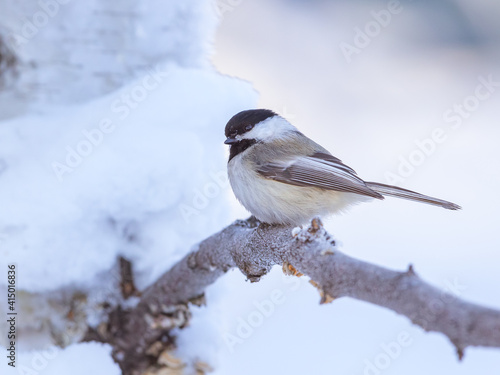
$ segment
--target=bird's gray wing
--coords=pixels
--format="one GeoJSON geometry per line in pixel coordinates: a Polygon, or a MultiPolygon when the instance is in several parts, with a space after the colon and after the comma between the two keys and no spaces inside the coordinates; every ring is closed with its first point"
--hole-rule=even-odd
{"type": "Polygon", "coordinates": [[[293,185],[307,187],[314,187],[328,190],[332,190],[360,194],[380,199],[384,199],[382,195],[369,188],[364,181],[357,176],[355,171],[346,165],[339,159],[327,153],[315,153],[311,155],[299,157],[294,159],[280,162],[274,162],[262,165],[258,169],[258,173],[266,178],[293,185]]]}

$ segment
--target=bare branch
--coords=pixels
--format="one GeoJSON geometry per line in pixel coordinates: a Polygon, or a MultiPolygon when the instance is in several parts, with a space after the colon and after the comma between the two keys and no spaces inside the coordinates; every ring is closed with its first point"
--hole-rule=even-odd
{"type": "Polygon", "coordinates": [[[141,300],[133,310],[126,312],[114,313],[112,334],[101,341],[110,342],[114,348],[113,355],[125,374],[140,374],[156,365],[154,354],[145,357],[145,353],[160,342],[167,343],[165,347],[172,344],[168,331],[175,326],[183,326],[189,318],[186,302],[199,302],[206,287],[214,282],[230,268],[237,267],[253,282],[257,281],[270,270],[272,266],[285,264],[288,271],[295,268],[312,279],[322,294],[321,302],[328,302],[339,297],[350,297],[385,307],[407,317],[413,322],[427,331],[441,332],[451,340],[461,358],[466,347],[471,346],[500,347],[500,311],[495,310],[463,301],[426,283],[416,274],[411,266],[404,272],[394,271],[349,257],[335,248],[333,240],[323,228],[319,220],[315,219],[308,228],[303,229],[292,237],[292,227],[262,225],[251,218],[245,221],[238,221],[200,243],[196,248],[143,293],[141,300]]]}

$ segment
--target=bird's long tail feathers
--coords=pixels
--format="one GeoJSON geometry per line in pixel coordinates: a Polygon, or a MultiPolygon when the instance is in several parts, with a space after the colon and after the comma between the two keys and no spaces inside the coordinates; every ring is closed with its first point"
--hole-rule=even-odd
{"type": "Polygon", "coordinates": [[[412,191],[394,186],[379,183],[371,182],[366,182],[366,185],[371,189],[385,196],[389,196],[421,202],[433,205],[442,207],[446,209],[455,210],[462,209],[459,205],[443,200],[428,196],[412,191]]]}

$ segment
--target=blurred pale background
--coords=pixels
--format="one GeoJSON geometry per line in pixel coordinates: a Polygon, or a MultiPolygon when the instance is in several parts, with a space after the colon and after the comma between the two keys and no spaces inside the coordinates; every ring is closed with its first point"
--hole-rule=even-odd
{"type": "MultiPolygon", "coordinates": [[[[411,157],[414,163],[397,182],[401,186],[456,202],[464,207],[459,213],[393,199],[361,205],[347,214],[327,220],[327,228],[338,237],[348,254],[389,267],[403,269],[412,263],[419,274],[439,287],[458,293],[462,298],[500,308],[499,287],[500,241],[497,235],[500,180],[498,175],[500,95],[500,3],[488,1],[404,1],[385,27],[347,61],[341,47],[345,42],[355,47],[356,28],[363,30],[374,18],[373,13],[388,9],[388,1],[305,1],[257,0],[239,2],[231,8],[225,8],[217,35],[214,62],[219,71],[251,81],[260,94],[259,106],[275,110],[352,167],[366,180],[388,182],[411,157]],[[442,139],[422,160],[417,144],[431,138],[435,129],[441,129],[442,139]],[[481,82],[489,79],[496,82],[487,99],[471,99],[481,82]],[[451,119],[455,104],[464,105],[465,116],[451,119]]],[[[364,360],[372,360],[382,351],[381,345],[395,339],[400,331],[408,331],[414,340],[381,374],[452,374],[497,374],[500,369],[500,353],[485,349],[469,349],[462,364],[458,362],[452,348],[441,335],[424,333],[393,313],[354,301],[340,300],[328,306],[315,307],[319,298],[311,288],[304,287],[287,299],[288,309],[283,308],[231,355],[239,356],[222,373],[279,373],[287,371],[328,374],[362,374],[366,369],[364,360]],[[243,370],[235,365],[248,360],[248,352],[255,358],[243,370]]],[[[273,288],[286,288],[277,271],[264,282],[267,289],[257,292],[253,285],[244,285],[245,293],[255,293],[255,299],[266,298],[273,288]]],[[[243,316],[254,309],[247,295],[235,316],[243,316]]],[[[235,218],[248,214],[235,202],[235,218]]],[[[233,284],[234,299],[243,293],[233,284]]]]}

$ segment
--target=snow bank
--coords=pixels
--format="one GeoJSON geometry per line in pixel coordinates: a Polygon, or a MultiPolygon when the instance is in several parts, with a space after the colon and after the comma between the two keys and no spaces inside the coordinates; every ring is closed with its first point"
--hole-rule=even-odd
{"type": "MultiPolygon", "coordinates": [[[[235,112],[255,106],[257,95],[249,83],[219,74],[209,63],[208,55],[215,25],[215,9],[209,0],[189,0],[166,4],[150,0],[133,9],[143,17],[135,30],[139,38],[124,39],[128,47],[113,72],[127,71],[133,66],[135,79],[125,86],[93,101],[65,107],[46,107],[0,123],[0,269],[6,269],[7,264],[17,263],[17,307],[21,315],[17,328],[21,335],[21,350],[44,347],[51,339],[66,345],[79,338],[88,324],[98,324],[101,302],[117,300],[116,262],[120,255],[132,261],[137,287],[143,290],[189,251],[191,246],[227,224],[229,220],[225,192],[228,187],[223,127],[235,112]],[[65,318],[69,313],[75,316],[72,323],[65,318]]],[[[75,46],[73,63],[87,67],[76,82],[69,78],[76,96],[98,67],[109,67],[109,63],[85,54],[75,46]]],[[[82,21],[90,10],[102,6],[93,1],[82,8],[76,4],[61,5],[59,11],[73,14],[40,30],[39,37],[66,25],[80,10],[82,21]]],[[[29,42],[22,56],[28,60],[44,46],[29,42]]],[[[76,21],[70,32],[80,33],[81,28],[94,26],[76,21]]],[[[0,343],[5,344],[5,325],[0,325],[0,343]]],[[[0,277],[0,293],[6,289],[7,277],[0,277]]],[[[55,78],[47,73],[38,72],[40,80],[55,78]]]]}
{"type": "Polygon", "coordinates": [[[122,373],[119,368],[113,361],[111,357],[111,347],[98,343],[83,343],[73,345],[63,350],[56,348],[52,348],[44,350],[24,352],[20,353],[18,362],[15,368],[8,367],[2,374],[9,375],[29,374],[30,375],[44,374],[57,375],[61,374],[84,375],[95,374],[118,375],[122,373]]]}
{"type": "Polygon", "coordinates": [[[248,85],[210,70],[184,69],[171,65],[145,74],[146,79],[140,79],[122,90],[88,104],[34,116],[29,116],[2,123],[0,130],[0,158],[5,166],[0,176],[0,231],[4,234],[0,251],[1,263],[18,262],[20,276],[19,285],[24,290],[35,292],[54,290],[69,285],[92,287],[97,274],[110,269],[120,254],[132,260],[139,276],[139,286],[143,288],[187,252],[190,243],[194,243],[221,227],[225,206],[220,187],[226,184],[223,144],[223,128],[230,115],[255,103],[255,94],[248,85]]]}

